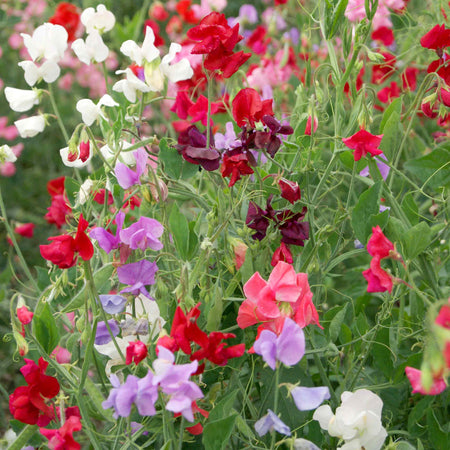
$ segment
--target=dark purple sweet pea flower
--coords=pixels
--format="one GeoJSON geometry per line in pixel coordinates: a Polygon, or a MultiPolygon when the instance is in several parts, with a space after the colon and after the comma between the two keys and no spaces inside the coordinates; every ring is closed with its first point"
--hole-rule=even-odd
{"type": "Polygon", "coordinates": [[[208,171],[213,171],[218,169],[220,164],[220,154],[215,147],[214,136],[211,132],[210,148],[206,148],[207,140],[206,133],[201,133],[194,124],[179,134],[178,143],[175,147],[185,160],[193,164],[199,165],[208,171]]]}
{"type": "Polygon", "coordinates": [[[141,293],[148,298],[153,299],[145,287],[147,285],[153,285],[155,282],[155,273],[157,272],[158,268],[155,262],[151,262],[147,260],[142,260],[138,262],[129,264],[118,267],[117,272],[119,281],[123,284],[129,285],[130,287],[122,289],[120,293],[128,292],[138,296],[141,293]]]}
{"type": "Polygon", "coordinates": [[[304,387],[298,386],[293,388],[290,392],[298,409],[301,411],[307,411],[315,409],[323,403],[323,401],[328,400],[330,396],[329,388],[325,386],[317,387],[304,387]]]}
{"type": "Polygon", "coordinates": [[[268,431],[275,430],[282,434],[287,435],[285,436],[290,436],[291,434],[290,428],[283,422],[281,420],[272,410],[268,409],[267,411],[268,413],[255,423],[255,429],[259,436],[264,436],[268,431]]]}
{"type": "Polygon", "coordinates": [[[133,153],[136,163],[135,170],[130,169],[127,165],[117,161],[114,171],[119,184],[123,189],[127,189],[136,184],[141,185],[140,176],[145,172],[148,160],[148,156],[147,152],[144,148],[140,148],[133,153]]]}
{"type": "Polygon", "coordinates": [[[109,314],[117,314],[123,311],[128,300],[124,297],[119,295],[99,295],[99,298],[105,312],[109,314]]]}
{"type": "MultiPolygon", "coordinates": [[[[97,325],[95,341],[94,341],[96,345],[103,345],[109,343],[112,339],[111,334],[110,334],[105,322],[99,322],[97,325]]],[[[107,322],[109,326],[114,337],[119,334],[120,329],[117,323],[113,318],[107,322]]]]}
{"type": "Polygon", "coordinates": [[[120,231],[120,238],[123,243],[128,245],[132,249],[138,249],[144,250],[148,248],[155,250],[160,250],[163,248],[163,244],[157,239],[163,234],[164,228],[156,219],[145,217],[140,217],[140,219],[129,227],[120,231]]]}
{"type": "Polygon", "coordinates": [[[269,330],[263,330],[253,346],[255,352],[263,357],[263,359],[274,371],[276,368],[276,361],[280,361],[286,365],[291,366],[296,364],[303,358],[305,351],[305,340],[303,330],[291,318],[286,318],[283,325],[283,328],[279,336],[269,330]]]}
{"type": "Polygon", "coordinates": [[[294,213],[289,210],[283,210],[277,214],[276,219],[279,221],[278,228],[282,236],[281,241],[285,243],[300,246],[304,246],[304,241],[309,239],[309,223],[303,221],[307,211],[307,207],[303,207],[301,212],[297,213],[294,213]]]}
{"type": "Polygon", "coordinates": [[[119,212],[116,217],[115,221],[117,226],[116,234],[115,235],[105,229],[101,227],[97,227],[93,229],[89,232],[89,236],[94,239],[98,241],[99,246],[107,253],[110,253],[113,249],[117,249],[120,243],[120,239],[119,235],[124,223],[125,215],[123,212],[119,212]]]}

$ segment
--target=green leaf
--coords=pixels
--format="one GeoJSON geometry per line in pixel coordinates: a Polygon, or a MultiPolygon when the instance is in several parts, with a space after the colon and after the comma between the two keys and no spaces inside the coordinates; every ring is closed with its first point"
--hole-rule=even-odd
{"type": "Polygon", "coordinates": [[[189,239],[189,226],[186,218],[179,210],[176,204],[172,208],[171,213],[169,217],[169,226],[171,234],[172,234],[175,246],[180,256],[184,261],[188,261],[189,239]]]}
{"type": "Polygon", "coordinates": [[[220,419],[226,418],[230,413],[234,404],[238,390],[235,390],[223,397],[215,406],[210,413],[208,422],[212,421],[216,421],[220,419]]]}
{"type": "Polygon", "coordinates": [[[423,183],[423,187],[428,185],[432,188],[437,190],[450,185],[450,172],[449,168],[450,162],[450,151],[443,148],[437,148],[428,154],[419,158],[408,161],[404,164],[405,168],[421,181],[423,183]]]}
{"type": "MultiPolygon", "coordinates": [[[[106,293],[109,289],[110,279],[114,270],[112,263],[110,263],[103,266],[94,273],[94,283],[98,293],[106,293]]],[[[61,311],[65,313],[75,311],[81,307],[82,307],[85,302],[86,296],[87,282],[78,291],[78,292],[68,304],[61,311]]]]}
{"type": "Polygon", "coordinates": [[[168,145],[166,138],[161,138],[159,146],[160,149],[159,158],[163,163],[164,167],[164,172],[171,178],[176,180],[180,179],[188,179],[195,175],[199,170],[199,166],[190,163],[183,158],[174,147],[168,145]]]}
{"type": "Polygon", "coordinates": [[[398,450],[416,450],[416,448],[409,443],[405,441],[401,441],[401,442],[396,443],[396,445],[395,449],[398,450]]]}
{"type": "Polygon", "coordinates": [[[198,237],[196,233],[195,232],[196,222],[192,221],[188,223],[189,229],[189,235],[188,246],[187,259],[189,260],[193,259],[196,253],[198,246],[198,237]]]}
{"type": "Polygon", "coordinates": [[[434,410],[430,409],[427,414],[428,436],[435,450],[448,450],[450,443],[449,437],[447,433],[443,431],[435,415],[434,410]]]}
{"type": "Polygon", "coordinates": [[[222,450],[228,447],[229,443],[229,439],[235,425],[236,418],[238,415],[236,411],[234,413],[222,419],[214,421],[208,421],[204,428],[203,433],[203,437],[202,441],[204,446],[206,450],[222,450]]]}
{"type": "Polygon", "coordinates": [[[400,124],[401,102],[401,98],[396,98],[384,113],[380,128],[380,132],[384,135],[380,145],[380,148],[388,159],[391,160],[392,156],[396,153],[402,133],[402,129],[400,124]]]}
{"type": "Polygon", "coordinates": [[[74,179],[69,177],[65,177],[64,184],[66,194],[70,205],[74,206],[76,202],[76,197],[79,191],[80,187],[80,183],[78,182],[74,179]]]}
{"type": "Polygon", "coordinates": [[[392,101],[392,102],[386,109],[384,113],[380,124],[379,131],[380,134],[383,134],[388,123],[388,121],[392,118],[390,117],[395,117],[397,121],[397,123],[400,117],[402,106],[401,98],[399,97],[392,101]]]}
{"type": "Polygon", "coordinates": [[[418,207],[411,192],[408,192],[403,199],[401,206],[404,212],[411,224],[411,225],[415,225],[419,223],[418,207]]]}
{"type": "Polygon", "coordinates": [[[341,330],[341,327],[344,321],[345,317],[349,304],[350,303],[346,303],[339,312],[335,315],[331,321],[329,328],[329,334],[331,342],[336,342],[337,338],[338,337],[341,330]]]}
{"type": "Polygon", "coordinates": [[[37,307],[32,320],[33,332],[37,340],[47,353],[51,353],[59,343],[60,338],[60,334],[48,303],[40,302],[37,307]]]}
{"type": "Polygon", "coordinates": [[[376,220],[371,217],[379,214],[379,201],[381,194],[382,181],[379,181],[360,195],[359,199],[352,212],[352,226],[355,232],[357,239],[363,244],[367,244],[367,239],[376,220]]]}
{"type": "Polygon", "coordinates": [[[330,30],[329,30],[327,39],[331,39],[336,33],[338,29],[340,24],[344,21],[344,13],[348,3],[348,0],[340,0],[338,4],[335,7],[333,13],[332,20],[332,24],[330,30]]]}
{"type": "Polygon", "coordinates": [[[429,245],[431,241],[432,237],[432,231],[426,222],[422,221],[410,229],[404,234],[403,239],[404,248],[405,256],[409,259],[413,259],[425,250],[429,245]]]}

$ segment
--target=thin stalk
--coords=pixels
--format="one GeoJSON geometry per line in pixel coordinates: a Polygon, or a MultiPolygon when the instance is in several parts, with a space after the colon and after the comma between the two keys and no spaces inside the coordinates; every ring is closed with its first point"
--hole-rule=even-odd
{"type": "Polygon", "coordinates": [[[53,91],[52,83],[48,83],[48,91],[52,107],[57,120],[59,126],[64,138],[66,143],[69,141],[69,137],[66,129],[63,122],[56,103],[53,91]]]}
{"type": "MultiPolygon", "coordinates": [[[[277,414],[279,398],[279,382],[282,365],[278,363],[276,367],[275,374],[275,383],[274,390],[275,388],[274,397],[274,402],[273,411],[276,415],[277,414]]],[[[275,448],[276,438],[276,431],[272,429],[271,436],[271,444],[270,449],[272,450],[275,448]]]]}

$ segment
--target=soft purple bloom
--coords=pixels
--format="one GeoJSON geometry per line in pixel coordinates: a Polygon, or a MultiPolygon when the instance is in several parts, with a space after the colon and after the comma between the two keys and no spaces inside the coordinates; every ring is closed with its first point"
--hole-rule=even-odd
{"type": "Polygon", "coordinates": [[[164,228],[156,219],[145,217],[140,217],[140,219],[129,227],[120,231],[120,238],[123,243],[128,245],[132,249],[138,249],[145,250],[146,248],[150,248],[154,250],[160,250],[163,248],[163,244],[157,239],[163,234],[164,228]]]}
{"type": "Polygon", "coordinates": [[[138,385],[139,378],[135,376],[129,375],[126,380],[124,384],[119,387],[115,398],[114,408],[117,415],[121,417],[128,417],[130,414],[132,405],[135,400],[137,395],[138,385]]]}
{"type": "Polygon", "coordinates": [[[259,420],[255,424],[255,429],[259,436],[262,436],[273,429],[284,435],[289,436],[291,435],[290,428],[283,422],[279,418],[272,410],[268,409],[268,414],[264,416],[259,420]]]}
{"type": "Polygon", "coordinates": [[[284,33],[283,36],[286,39],[290,39],[293,45],[296,46],[297,46],[299,42],[300,36],[299,30],[296,28],[294,27],[289,30],[289,31],[284,33]]]}
{"type": "Polygon", "coordinates": [[[320,448],[318,447],[312,442],[308,440],[301,438],[299,438],[294,440],[294,449],[297,450],[320,450],[320,448]]]}
{"type": "Polygon", "coordinates": [[[274,371],[276,367],[276,361],[280,361],[286,365],[291,366],[297,364],[301,359],[305,352],[305,340],[303,330],[291,318],[286,318],[283,327],[282,331],[279,336],[269,330],[263,330],[253,347],[255,352],[263,357],[263,359],[274,371]]]}
{"type": "Polygon", "coordinates": [[[239,12],[239,22],[241,23],[245,21],[246,22],[250,24],[254,24],[258,22],[258,13],[256,9],[253,5],[249,4],[245,4],[240,7],[239,12]]]}
{"type": "Polygon", "coordinates": [[[145,172],[148,160],[148,154],[144,148],[140,148],[133,153],[136,163],[135,169],[134,171],[124,164],[120,162],[117,162],[115,168],[115,173],[117,180],[119,184],[123,189],[127,189],[136,184],[141,185],[140,176],[145,172]]]}
{"type": "Polygon", "coordinates": [[[299,386],[295,387],[291,390],[291,394],[297,407],[301,411],[307,411],[315,409],[325,400],[328,400],[330,397],[330,393],[328,387],[324,386],[318,387],[303,387],[299,386]]]}
{"type": "Polygon", "coordinates": [[[219,150],[234,148],[241,145],[241,141],[237,139],[236,134],[234,130],[234,126],[232,122],[226,122],[226,130],[225,134],[220,133],[216,133],[214,136],[216,147],[219,150]]]}
{"type": "Polygon", "coordinates": [[[114,236],[112,233],[101,227],[97,227],[91,230],[89,234],[91,238],[97,240],[99,245],[106,253],[110,253],[113,249],[117,249],[120,243],[120,239],[119,234],[122,229],[125,217],[125,215],[123,212],[119,212],[116,217],[115,221],[117,226],[116,234],[114,236]]]}
{"type": "MultiPolygon", "coordinates": [[[[386,180],[388,176],[390,171],[390,167],[386,164],[385,164],[377,158],[383,159],[387,161],[387,157],[383,154],[381,154],[377,156],[376,161],[377,166],[383,179],[386,180]]],[[[369,168],[367,165],[359,174],[360,176],[364,176],[365,177],[369,176],[369,168]]]]}
{"type": "MultiPolygon", "coordinates": [[[[112,339],[111,334],[110,334],[105,322],[99,322],[97,325],[95,341],[94,341],[96,345],[103,345],[109,343],[112,339]]],[[[113,318],[107,322],[109,326],[114,337],[119,334],[120,329],[117,323],[113,318]]]]}
{"type": "Polygon", "coordinates": [[[158,268],[155,262],[151,262],[147,260],[142,260],[138,262],[129,264],[118,267],[117,272],[119,281],[123,284],[129,285],[130,287],[122,289],[120,293],[128,292],[138,296],[141,293],[152,300],[152,298],[144,286],[149,285],[153,285],[155,282],[155,273],[157,272],[158,268]]]}
{"type": "Polygon", "coordinates": [[[123,311],[125,307],[127,300],[125,297],[118,295],[99,295],[99,298],[105,312],[109,314],[117,314],[123,311]]]}

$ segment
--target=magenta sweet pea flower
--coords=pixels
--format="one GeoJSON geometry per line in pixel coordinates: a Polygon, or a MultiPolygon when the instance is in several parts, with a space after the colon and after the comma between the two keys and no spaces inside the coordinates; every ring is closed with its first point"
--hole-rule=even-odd
{"type": "Polygon", "coordinates": [[[140,219],[129,227],[120,231],[120,238],[123,243],[128,245],[132,249],[138,249],[145,250],[146,248],[150,248],[154,250],[160,250],[163,248],[163,244],[158,239],[162,234],[165,228],[155,219],[144,217],[140,217],[140,219]]]}
{"type": "Polygon", "coordinates": [[[157,272],[158,268],[155,262],[151,262],[147,260],[142,260],[135,263],[127,264],[122,266],[117,269],[118,278],[121,283],[129,285],[130,287],[122,289],[121,293],[131,293],[138,296],[141,293],[148,298],[153,299],[145,287],[147,285],[153,285],[155,282],[155,273],[157,272]]]}
{"type": "Polygon", "coordinates": [[[136,163],[135,170],[130,169],[128,166],[120,162],[117,162],[115,168],[115,173],[117,180],[119,184],[123,189],[127,189],[136,184],[141,185],[140,176],[145,172],[148,160],[148,154],[144,148],[140,148],[133,153],[136,163]]]}
{"type": "Polygon", "coordinates": [[[290,428],[283,422],[281,420],[272,410],[268,409],[267,414],[255,423],[255,429],[259,436],[264,436],[268,431],[275,430],[282,434],[289,436],[291,435],[290,428]]]}
{"type": "Polygon", "coordinates": [[[276,367],[276,361],[280,361],[289,367],[298,363],[304,355],[305,351],[305,340],[303,330],[293,320],[286,318],[280,335],[278,336],[273,332],[269,330],[263,330],[258,338],[255,342],[253,347],[255,352],[263,357],[263,359],[274,371],[276,367]]]}
{"type": "Polygon", "coordinates": [[[383,135],[374,135],[367,131],[363,129],[359,131],[351,136],[347,138],[342,139],[343,143],[349,148],[354,150],[354,160],[358,161],[368,153],[372,156],[381,155],[383,151],[376,147],[380,145],[383,135]]]}
{"type": "Polygon", "coordinates": [[[120,243],[120,239],[119,235],[124,223],[125,215],[123,212],[119,212],[116,217],[115,221],[117,226],[116,234],[115,235],[105,229],[101,227],[97,227],[91,230],[89,234],[91,238],[97,240],[99,245],[106,253],[110,253],[113,249],[117,249],[120,243]]]}

